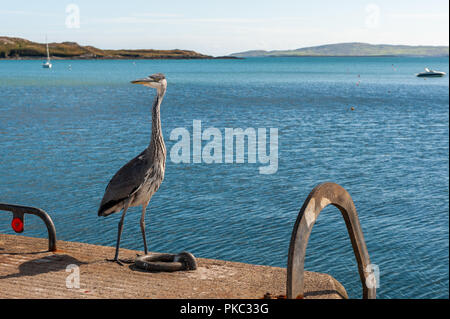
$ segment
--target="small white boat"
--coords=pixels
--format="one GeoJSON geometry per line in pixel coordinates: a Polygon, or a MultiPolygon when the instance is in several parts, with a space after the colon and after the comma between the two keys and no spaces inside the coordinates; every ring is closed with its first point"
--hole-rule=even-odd
{"type": "Polygon", "coordinates": [[[42,67],[45,68],[49,69],[52,68],[52,63],[51,65],[49,53],[48,43],[46,43],[47,54],[47,58],[46,62],[43,63],[42,67]]]}
{"type": "Polygon", "coordinates": [[[446,75],[446,73],[444,72],[436,71],[426,68],[425,67],[425,72],[419,73],[415,75],[418,77],[442,77],[446,75]]]}

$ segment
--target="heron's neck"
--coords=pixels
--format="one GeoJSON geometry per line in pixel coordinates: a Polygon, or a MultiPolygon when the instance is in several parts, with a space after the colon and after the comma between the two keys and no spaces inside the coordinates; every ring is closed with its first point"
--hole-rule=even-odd
{"type": "Polygon", "coordinates": [[[160,106],[165,94],[165,90],[158,90],[153,104],[152,111],[152,128],[151,139],[149,147],[154,151],[165,148],[162,132],[161,126],[160,111],[160,106]]]}

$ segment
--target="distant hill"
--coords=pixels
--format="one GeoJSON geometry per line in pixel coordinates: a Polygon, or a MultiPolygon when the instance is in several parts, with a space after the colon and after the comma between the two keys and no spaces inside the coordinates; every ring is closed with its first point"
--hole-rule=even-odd
{"type": "Polygon", "coordinates": [[[364,43],[341,43],[339,44],[332,44],[298,49],[294,50],[268,51],[255,50],[231,54],[230,56],[239,57],[272,57],[295,56],[449,56],[449,46],[418,46],[396,45],[375,45],[364,43]]]}
{"type": "MultiPolygon", "coordinates": [[[[212,59],[212,56],[205,55],[192,51],[174,49],[176,50],[104,50],[89,46],[82,46],[74,42],[64,42],[62,43],[49,43],[49,48],[50,54],[53,59],[212,59]]],[[[46,57],[46,45],[19,38],[4,37],[0,36],[0,59],[38,59],[46,57]]]]}

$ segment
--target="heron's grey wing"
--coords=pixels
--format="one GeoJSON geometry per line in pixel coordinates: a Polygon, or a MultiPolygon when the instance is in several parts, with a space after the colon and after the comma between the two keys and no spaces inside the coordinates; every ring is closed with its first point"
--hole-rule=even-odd
{"type": "Polygon", "coordinates": [[[113,177],[107,186],[99,209],[99,216],[103,210],[104,211],[122,202],[137,192],[144,182],[145,176],[149,161],[146,151],[144,151],[121,168],[113,177]]]}

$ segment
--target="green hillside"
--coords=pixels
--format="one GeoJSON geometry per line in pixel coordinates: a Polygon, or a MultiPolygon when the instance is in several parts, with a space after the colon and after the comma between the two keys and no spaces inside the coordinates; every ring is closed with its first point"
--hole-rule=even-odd
{"type": "MultiPolygon", "coordinates": [[[[61,43],[49,43],[49,49],[51,57],[55,59],[208,59],[213,57],[205,55],[192,51],[174,49],[176,50],[103,50],[90,46],[82,46],[73,42],[65,42],[61,43]]],[[[0,59],[25,59],[42,58],[46,57],[46,48],[45,44],[34,42],[19,38],[3,37],[0,36],[0,59]]]]}
{"type": "Polygon", "coordinates": [[[364,43],[342,43],[340,44],[334,44],[311,47],[303,48],[294,50],[278,51],[263,51],[259,50],[249,51],[231,54],[231,56],[240,57],[288,56],[449,56],[449,46],[417,46],[395,45],[375,45],[364,43]]]}

